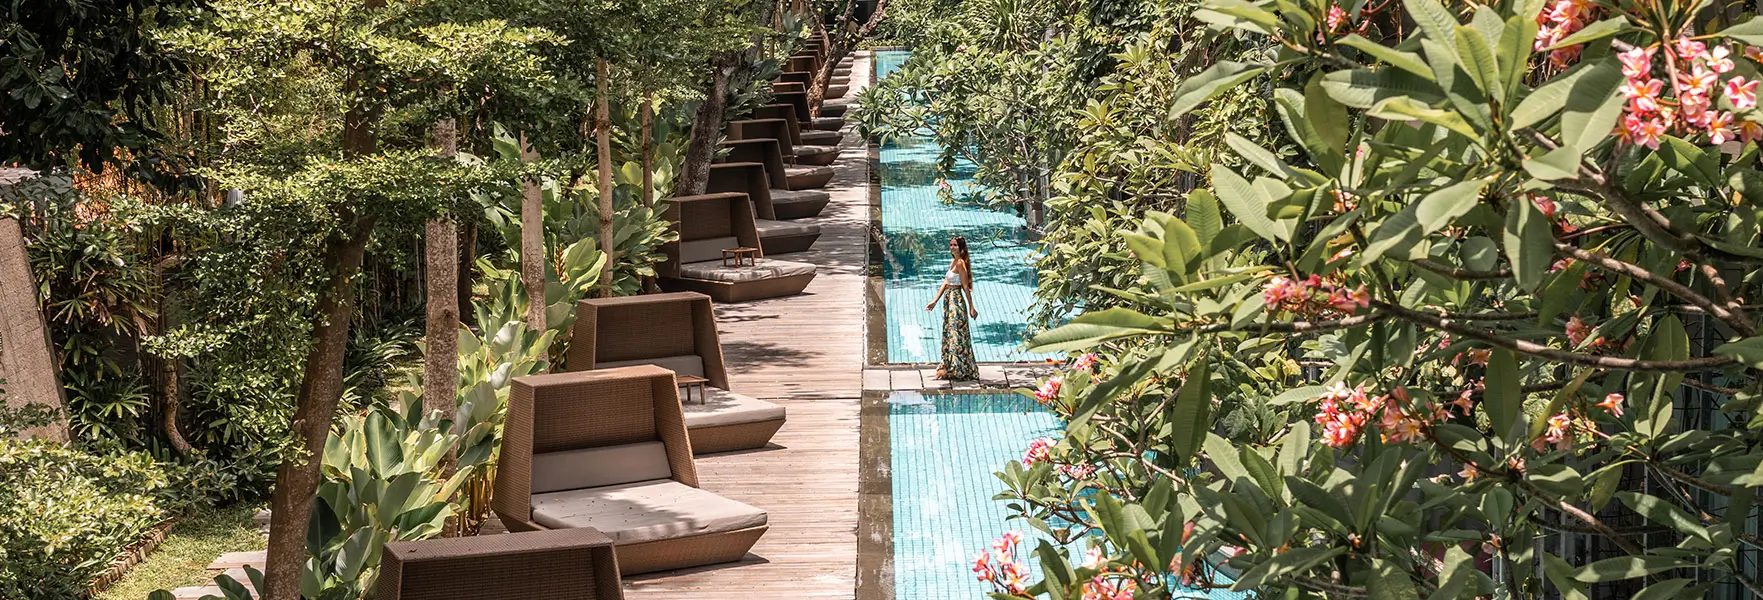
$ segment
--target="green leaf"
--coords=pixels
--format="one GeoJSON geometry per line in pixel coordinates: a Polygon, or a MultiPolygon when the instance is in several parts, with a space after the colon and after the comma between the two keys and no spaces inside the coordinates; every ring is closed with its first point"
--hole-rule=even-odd
{"type": "MultiPolygon", "coordinates": [[[[1409,575],[1393,562],[1386,559],[1374,558],[1372,575],[1367,585],[1368,597],[1374,600],[1412,600],[1420,596],[1409,575]]],[[[1432,0],[1422,0],[1428,2],[1432,0]]]]}
{"type": "Polygon", "coordinates": [[[1237,28],[1267,35],[1280,29],[1280,20],[1278,16],[1254,4],[1240,0],[1207,0],[1201,9],[1194,13],[1195,19],[1224,28],[1237,28]]]}
{"type": "Polygon", "coordinates": [[[1028,344],[1031,352],[1054,352],[1087,349],[1102,341],[1119,337],[1165,332],[1164,323],[1158,319],[1126,308],[1110,308],[1099,311],[1086,312],[1065,325],[1035,336],[1028,344]]]}
{"type": "Polygon", "coordinates": [[[1751,45],[1763,46],[1763,17],[1753,17],[1747,21],[1727,28],[1714,35],[1732,38],[1751,45]]]}
{"type": "Polygon", "coordinates": [[[1174,451],[1179,465],[1188,465],[1205,440],[1210,424],[1208,416],[1212,402],[1209,377],[1209,363],[1202,357],[1189,371],[1186,379],[1180,389],[1171,411],[1172,434],[1171,447],[1174,451]]]}
{"type": "Polygon", "coordinates": [[[1315,483],[1297,476],[1288,476],[1285,480],[1287,488],[1296,500],[1303,505],[1308,506],[1337,521],[1349,529],[1353,526],[1353,515],[1339,495],[1326,491],[1315,483]]]}
{"type": "Polygon", "coordinates": [[[1462,259],[1465,267],[1479,271],[1490,271],[1495,269],[1498,265],[1499,256],[1497,247],[1491,239],[1483,236],[1473,236],[1465,239],[1461,248],[1462,259]]]}
{"type": "Polygon", "coordinates": [[[1584,76],[1576,80],[1565,100],[1565,106],[1561,121],[1561,144],[1579,149],[1582,153],[1613,137],[1611,133],[1620,117],[1626,98],[1618,91],[1624,80],[1616,56],[1611,54],[1596,62],[1584,76]]]}
{"type": "Polygon", "coordinates": [[[1377,70],[1363,69],[1336,71],[1324,75],[1322,86],[1333,99],[1351,108],[1368,109],[1387,98],[1407,97],[1423,105],[1430,105],[1443,101],[1444,97],[1438,84],[1398,69],[1386,68],[1377,70]]]}
{"type": "Polygon", "coordinates": [[[1473,179],[1456,183],[1452,185],[1435,191],[1422,198],[1417,205],[1416,217],[1423,233],[1428,235],[1445,227],[1458,217],[1469,212],[1478,202],[1481,190],[1489,183],[1487,179],[1473,179]]]}
{"type": "Polygon", "coordinates": [[[1524,398],[1515,355],[1510,350],[1496,349],[1492,351],[1485,378],[1486,384],[1482,406],[1488,415],[1494,434],[1509,447],[1515,447],[1521,434],[1520,419],[1524,398]]]}
{"type": "Polygon", "coordinates": [[[1588,25],[1545,49],[1546,50],[1554,50],[1583,44],[1620,34],[1630,29],[1630,25],[1625,16],[1618,15],[1612,18],[1598,21],[1588,25]]]}
{"type": "Polygon", "coordinates": [[[1464,119],[1461,114],[1453,111],[1433,108],[1421,103],[1410,97],[1398,96],[1383,99],[1369,109],[1368,115],[1377,118],[1394,121],[1418,121],[1435,124],[1479,142],[1482,138],[1479,132],[1464,119]]]}
{"type": "Polygon", "coordinates": [[[1246,571],[1230,588],[1234,591],[1249,591],[1260,587],[1265,583],[1289,574],[1303,573],[1346,552],[1346,548],[1315,546],[1295,548],[1277,554],[1246,571]]]}
{"type": "Polygon", "coordinates": [[[1411,204],[1401,211],[1384,220],[1378,227],[1369,234],[1366,247],[1360,255],[1361,264],[1369,264],[1381,257],[1388,251],[1398,246],[1413,247],[1424,235],[1417,220],[1418,204],[1411,204]]]}
{"type": "Polygon", "coordinates": [[[1261,74],[1266,68],[1250,64],[1230,61],[1221,61],[1201,73],[1182,82],[1174,92],[1175,100],[1171,103],[1168,117],[1172,119],[1179,117],[1216,95],[1261,74]]]}
{"type": "Polygon", "coordinates": [[[1763,337],[1753,337],[1723,344],[1715,348],[1714,353],[1732,357],[1741,363],[1754,368],[1763,369],[1763,337]]]}
{"type": "Polygon", "coordinates": [[[1235,216],[1241,224],[1264,239],[1276,242],[1286,238],[1285,230],[1272,221],[1267,215],[1267,207],[1270,201],[1259,189],[1221,163],[1216,163],[1210,168],[1215,191],[1222,204],[1235,216]]]}
{"type": "Polygon", "coordinates": [[[1655,496],[1629,491],[1619,492],[1615,495],[1625,506],[1653,522],[1671,527],[1681,533],[1699,538],[1712,543],[1709,532],[1698,520],[1677,506],[1655,496]]]}
{"type": "Polygon", "coordinates": [[[1507,204],[1506,220],[1502,238],[1504,247],[1518,285],[1528,290],[1537,290],[1553,260],[1554,248],[1553,225],[1534,204],[1524,198],[1513,198],[1507,204]]]}
{"type": "Polygon", "coordinates": [[[1219,436],[1208,432],[1204,443],[1204,447],[1208,457],[1220,474],[1224,476],[1224,481],[1234,483],[1237,479],[1250,477],[1248,472],[1237,456],[1236,449],[1230,442],[1219,436]]]}
{"type": "Polygon", "coordinates": [[[1209,190],[1197,189],[1187,195],[1185,220],[1194,231],[1203,247],[1210,248],[1214,240],[1223,228],[1223,218],[1216,198],[1209,190]]]}
{"type": "MultiPolygon", "coordinates": [[[[1429,67],[1423,62],[1418,54],[1397,50],[1370,40],[1357,34],[1350,34],[1337,42],[1337,44],[1355,48],[1389,65],[1423,78],[1431,80],[1433,76],[1429,67]]],[[[1526,46],[1527,50],[1529,46],[1528,40],[1526,46]]]]}
{"type": "Polygon", "coordinates": [[[1525,171],[1538,179],[1546,181],[1552,181],[1577,178],[1579,174],[1578,170],[1580,166],[1581,153],[1579,149],[1569,146],[1562,146],[1537,157],[1525,158],[1522,165],[1525,171]]]}
{"type": "Polygon", "coordinates": [[[1629,600],[1664,600],[1678,598],[1698,597],[1698,594],[1680,594],[1685,587],[1695,583],[1693,579],[1678,578],[1661,581],[1650,585],[1633,595],[1629,600]]]}
{"type": "Polygon", "coordinates": [[[1340,173],[1346,162],[1346,149],[1351,133],[1352,121],[1345,107],[1330,97],[1322,85],[1322,77],[1314,76],[1307,82],[1304,94],[1305,120],[1309,128],[1315,133],[1316,139],[1310,146],[1312,156],[1323,169],[1330,173],[1340,173]]]}
{"type": "MultiPolygon", "coordinates": [[[[1582,63],[1564,74],[1554,78],[1530,93],[1511,110],[1509,120],[1513,130],[1530,127],[1552,116],[1563,109],[1577,82],[1596,66],[1582,63]]],[[[1529,47],[1529,42],[1526,42],[1526,51],[1529,47]]]]}
{"type": "Polygon", "coordinates": [[[1504,80],[1500,75],[1499,67],[1493,54],[1489,41],[1473,28],[1457,25],[1455,29],[1456,33],[1456,49],[1463,67],[1471,77],[1478,88],[1491,98],[1504,98],[1504,80]]]}
{"type": "Polygon", "coordinates": [[[1276,407],[1318,399],[1327,387],[1317,385],[1292,388],[1268,400],[1267,405],[1276,407]]]}
{"type": "Polygon", "coordinates": [[[1163,257],[1169,270],[1181,273],[1185,280],[1193,275],[1192,268],[1204,255],[1204,250],[1200,243],[1196,232],[1180,219],[1170,218],[1165,221],[1163,236],[1163,257]]]}
{"type": "Polygon", "coordinates": [[[1457,42],[1455,38],[1458,22],[1454,15],[1436,0],[1407,0],[1404,4],[1410,15],[1420,27],[1424,36],[1447,46],[1455,46],[1457,42]]]}
{"type": "Polygon", "coordinates": [[[1648,556],[1623,556],[1597,561],[1579,569],[1574,576],[1577,580],[1587,583],[1596,583],[1636,578],[1691,565],[1675,557],[1652,555],[1648,556]]]}
{"type": "Polygon", "coordinates": [[[1500,99],[1504,105],[1510,106],[1511,100],[1522,91],[1524,77],[1530,68],[1528,62],[1539,27],[1534,17],[1520,14],[1508,18],[1501,33],[1496,51],[1496,58],[1503,78],[1506,96],[1500,99]]]}
{"type": "Polygon", "coordinates": [[[1660,148],[1658,155],[1665,160],[1668,166],[1705,186],[1715,186],[1726,179],[1722,177],[1720,166],[1721,154],[1718,148],[1706,153],[1696,145],[1675,136],[1667,135],[1662,137],[1666,143],[1660,148]]]}

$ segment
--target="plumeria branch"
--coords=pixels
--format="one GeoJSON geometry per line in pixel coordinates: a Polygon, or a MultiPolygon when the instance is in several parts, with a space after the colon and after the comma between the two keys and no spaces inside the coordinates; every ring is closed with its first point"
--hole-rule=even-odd
{"type": "Polygon", "coordinates": [[[1660,276],[1642,267],[1557,241],[1555,247],[1558,253],[1597,266],[1601,268],[1637,279],[1664,290],[1700,308],[1729,325],[1746,337],[1754,336],[1757,332],[1755,325],[1741,312],[1736,313],[1706,297],[1669,278],[1660,276]]]}
{"type": "Polygon", "coordinates": [[[1490,332],[1461,325],[1451,319],[1381,302],[1374,302],[1375,306],[1400,318],[1428,327],[1442,330],[1523,354],[1565,363],[1616,370],[1651,372],[1693,372],[1723,368],[1738,363],[1728,355],[1678,360],[1646,360],[1596,355],[1566,351],[1528,341],[1497,335],[1490,332]]]}
{"type": "Polygon", "coordinates": [[[1493,280],[1506,279],[1512,277],[1512,271],[1505,269],[1486,271],[1458,268],[1443,264],[1427,259],[1417,259],[1410,262],[1429,271],[1457,279],[1466,280],[1493,280]]]}

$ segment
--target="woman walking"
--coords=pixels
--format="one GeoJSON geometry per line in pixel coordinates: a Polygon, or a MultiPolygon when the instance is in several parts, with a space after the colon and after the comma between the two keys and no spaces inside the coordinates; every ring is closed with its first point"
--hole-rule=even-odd
{"type": "Polygon", "coordinates": [[[952,381],[978,380],[978,374],[971,341],[969,318],[977,318],[977,310],[973,308],[972,295],[973,280],[967,243],[964,237],[957,236],[950,241],[949,248],[953,258],[951,265],[938,289],[937,296],[926,307],[927,311],[934,309],[937,303],[945,298],[943,318],[941,360],[935,378],[952,381]]]}

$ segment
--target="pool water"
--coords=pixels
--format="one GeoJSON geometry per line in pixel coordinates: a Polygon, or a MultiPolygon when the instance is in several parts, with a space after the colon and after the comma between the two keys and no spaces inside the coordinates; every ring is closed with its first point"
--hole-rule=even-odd
{"type": "MultiPolygon", "coordinates": [[[[891,450],[890,467],[892,481],[894,596],[897,600],[972,600],[985,598],[990,586],[974,578],[971,559],[1007,531],[1022,531],[1027,537],[1016,558],[1029,564],[1036,580],[1040,569],[1030,552],[1044,536],[1021,521],[1005,521],[1013,513],[992,497],[1006,487],[994,475],[1010,461],[1019,460],[1030,442],[1038,438],[1061,438],[1063,422],[1029,398],[1017,394],[896,392],[889,397],[888,425],[891,450]]],[[[1248,594],[1218,590],[1177,592],[1175,598],[1246,599],[1248,594]]],[[[1080,542],[1067,547],[1076,561],[1087,546],[1080,542]]]]}
{"type": "MultiPolygon", "coordinates": [[[[969,324],[976,359],[980,362],[1017,362],[1042,360],[1046,356],[1026,352],[1020,349],[1028,334],[1027,317],[1038,277],[1030,262],[1034,251],[1022,216],[975,205],[947,204],[939,197],[939,179],[936,166],[942,148],[928,137],[892,140],[880,148],[881,227],[888,246],[883,266],[889,363],[926,363],[939,361],[943,309],[924,310],[936,293],[951,261],[948,245],[951,238],[962,235],[967,239],[974,278],[974,306],[980,315],[969,324]]],[[[878,78],[898,69],[910,53],[903,51],[877,51],[874,60],[878,78]]],[[[971,163],[960,163],[948,183],[958,196],[973,191],[971,163]]]]}

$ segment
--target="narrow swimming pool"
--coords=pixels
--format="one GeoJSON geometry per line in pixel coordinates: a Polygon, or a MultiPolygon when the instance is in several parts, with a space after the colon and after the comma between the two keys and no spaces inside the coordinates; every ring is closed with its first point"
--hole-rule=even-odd
{"type": "MultiPolygon", "coordinates": [[[[968,240],[975,280],[974,298],[979,317],[969,324],[977,362],[1016,362],[1041,360],[1044,356],[1021,350],[1028,333],[1027,318],[1038,276],[1030,263],[1034,249],[1022,216],[974,205],[945,204],[938,195],[941,180],[935,167],[942,147],[926,136],[891,141],[880,148],[880,178],[881,230],[887,242],[883,271],[888,351],[887,363],[927,363],[939,361],[942,311],[924,309],[934,296],[951,260],[947,247],[951,237],[962,236],[968,240]]],[[[881,78],[899,68],[910,54],[905,51],[878,51],[874,53],[875,74],[881,78]]],[[[946,182],[958,193],[972,189],[972,164],[957,164],[957,175],[946,182]]]]}

